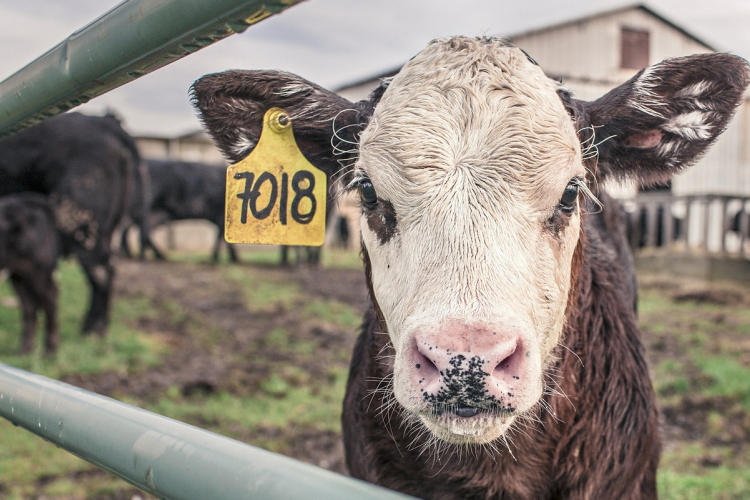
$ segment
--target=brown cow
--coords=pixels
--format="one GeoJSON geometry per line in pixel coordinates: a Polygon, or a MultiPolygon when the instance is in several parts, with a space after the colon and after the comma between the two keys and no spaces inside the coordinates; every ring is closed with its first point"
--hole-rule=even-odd
{"type": "Polygon", "coordinates": [[[647,69],[594,102],[577,101],[522,51],[501,40],[457,37],[433,42],[367,101],[354,104],[287,73],[235,71],[205,76],[194,84],[194,99],[210,132],[231,161],[240,160],[257,141],[264,112],[275,105],[289,111],[300,148],[312,162],[331,173],[337,171],[336,152],[350,152],[349,186],[361,194],[363,255],[372,304],[353,355],[343,417],[347,462],[353,476],[420,497],[438,499],[655,499],[660,445],[655,401],[634,311],[634,272],[615,203],[597,187],[604,179],[629,178],[644,184],[663,182],[696,160],[726,127],[749,81],[747,62],[728,54],[707,54],[668,60],[647,69]]]}

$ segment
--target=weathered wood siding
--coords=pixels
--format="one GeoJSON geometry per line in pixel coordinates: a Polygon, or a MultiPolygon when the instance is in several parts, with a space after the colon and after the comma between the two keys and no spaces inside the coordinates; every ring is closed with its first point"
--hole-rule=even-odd
{"type": "Polygon", "coordinates": [[[621,28],[649,31],[649,65],[670,57],[709,52],[709,48],[686,35],[658,18],[639,8],[611,13],[511,37],[512,42],[527,51],[544,69],[552,77],[561,77],[565,85],[576,93],[579,98],[592,99],[633,76],[638,71],[620,69],[620,50],[621,28]]]}

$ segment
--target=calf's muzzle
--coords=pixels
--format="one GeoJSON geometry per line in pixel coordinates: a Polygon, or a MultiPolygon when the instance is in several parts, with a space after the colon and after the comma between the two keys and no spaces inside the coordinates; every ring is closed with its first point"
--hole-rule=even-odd
{"type": "Polygon", "coordinates": [[[529,395],[529,354],[520,332],[483,325],[450,323],[445,326],[430,330],[417,332],[413,338],[409,353],[412,387],[418,389],[425,411],[435,414],[449,412],[460,417],[469,418],[484,412],[515,412],[519,403],[525,403],[529,395]]]}

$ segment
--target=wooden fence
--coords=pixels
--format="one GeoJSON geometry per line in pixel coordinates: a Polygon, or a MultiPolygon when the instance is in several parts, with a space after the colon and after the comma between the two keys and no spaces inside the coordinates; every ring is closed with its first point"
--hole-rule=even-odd
{"type": "Polygon", "coordinates": [[[642,193],[632,201],[625,202],[628,235],[631,246],[635,249],[660,249],[671,252],[682,252],[733,258],[750,259],[750,197],[718,195],[673,196],[666,193],[642,193]]]}

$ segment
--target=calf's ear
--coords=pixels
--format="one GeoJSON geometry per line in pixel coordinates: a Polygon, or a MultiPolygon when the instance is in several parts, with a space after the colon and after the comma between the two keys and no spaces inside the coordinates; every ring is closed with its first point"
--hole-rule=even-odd
{"type": "Polygon", "coordinates": [[[191,98],[205,126],[219,148],[228,160],[235,163],[247,156],[257,144],[261,134],[264,114],[269,108],[278,107],[285,109],[291,116],[295,138],[300,149],[310,162],[330,175],[338,171],[341,164],[351,160],[356,154],[359,134],[369,120],[372,112],[370,101],[353,103],[321,87],[290,73],[274,71],[252,71],[233,70],[224,72],[206,75],[195,82],[191,88],[191,98]]]}
{"type": "Polygon", "coordinates": [[[572,100],[563,92],[561,97],[576,120],[584,150],[584,156],[594,158],[598,148],[598,159],[593,159],[597,177],[632,178],[644,186],[666,181],[681,170],[697,161],[727,126],[741,100],[750,80],[748,62],[737,56],[719,53],[711,53],[670,59],[645,69],[626,82],[595,101],[585,102],[572,100]]]}

